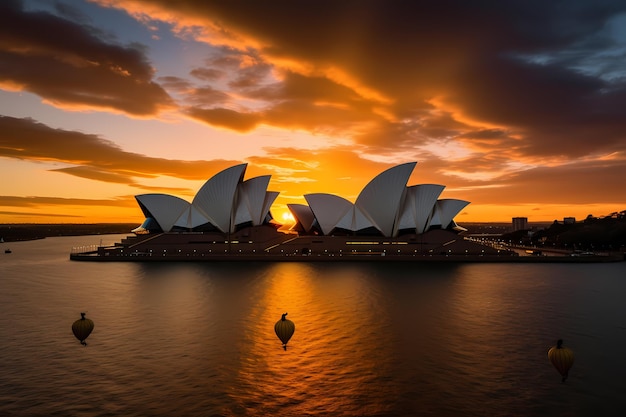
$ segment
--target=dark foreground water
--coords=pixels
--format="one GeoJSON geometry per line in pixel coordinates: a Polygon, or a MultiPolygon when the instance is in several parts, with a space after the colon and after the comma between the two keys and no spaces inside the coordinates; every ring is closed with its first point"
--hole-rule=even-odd
{"type": "Polygon", "coordinates": [[[54,237],[32,242],[1,244],[0,249],[11,247],[11,255],[0,251],[0,416],[616,416],[623,415],[626,397],[626,263],[598,264],[433,264],[176,263],[152,264],[70,262],[68,256],[72,246],[119,241],[120,236],[54,237]],[[560,337],[576,353],[576,361],[565,384],[547,358],[547,350],[560,337]],[[85,348],[74,338],[70,326],[83,310],[96,324],[85,348]],[[285,311],[297,328],[285,352],[274,332],[273,325],[285,311]]]}

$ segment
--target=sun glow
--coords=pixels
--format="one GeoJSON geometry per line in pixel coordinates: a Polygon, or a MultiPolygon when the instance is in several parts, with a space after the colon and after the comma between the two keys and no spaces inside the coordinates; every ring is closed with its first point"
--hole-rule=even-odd
{"type": "Polygon", "coordinates": [[[291,213],[287,211],[282,213],[282,219],[283,223],[287,224],[291,223],[295,223],[295,219],[291,213]]]}

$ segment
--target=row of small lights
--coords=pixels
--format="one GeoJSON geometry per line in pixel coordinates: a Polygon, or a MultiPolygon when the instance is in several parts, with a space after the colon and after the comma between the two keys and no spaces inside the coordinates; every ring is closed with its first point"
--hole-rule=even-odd
{"type": "MultiPolygon", "coordinates": [[[[167,256],[167,249],[163,249],[163,256],[167,256]]],[[[357,251],[352,249],[351,253],[357,253],[357,251]]],[[[149,249],[149,252],[151,256],[152,254],[152,249],[149,249]]],[[[224,253],[228,253],[228,249],[224,249],[224,253]]],[[[452,249],[448,249],[448,253],[452,253],[452,249]]],[[[183,252],[180,248],[178,251],[179,254],[183,252]]],[[[195,254],[198,252],[194,248],[193,253],[195,254]]],[[[123,249],[120,249],[120,253],[124,253],[123,249]]],[[[253,249],[252,253],[256,253],[256,249],[253,249]]],[[[324,253],[328,254],[328,250],[324,250],[324,253]]],[[[386,253],[388,252],[384,249],[382,253],[386,253]]],[[[368,251],[370,254],[372,251],[370,248],[368,251]]],[[[208,250],[208,253],[212,253],[212,250],[208,250]]],[[[397,253],[401,253],[401,250],[397,250],[397,253]]],[[[284,250],[281,249],[281,253],[284,253],[284,250]]],[[[466,248],[465,253],[468,253],[468,250],[466,248]]],[[[339,253],[342,254],[342,250],[339,250],[339,253]]],[[[414,253],[417,253],[417,250],[414,250],[414,253]]],[[[484,253],[484,250],[481,250],[481,253],[484,253]]],[[[239,253],[243,252],[239,249],[239,253]]],[[[298,253],[297,249],[294,253],[298,253]]],[[[428,251],[432,253],[432,250],[428,251]]],[[[138,253],[137,251],[133,253],[138,253]]],[[[201,255],[204,256],[204,253],[201,255]]]]}

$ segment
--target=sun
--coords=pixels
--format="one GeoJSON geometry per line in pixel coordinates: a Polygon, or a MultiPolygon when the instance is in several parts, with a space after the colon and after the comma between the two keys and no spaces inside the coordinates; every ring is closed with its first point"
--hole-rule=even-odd
{"type": "Polygon", "coordinates": [[[284,212],[282,215],[282,219],[284,223],[295,223],[295,220],[293,216],[290,212],[284,212]]]}

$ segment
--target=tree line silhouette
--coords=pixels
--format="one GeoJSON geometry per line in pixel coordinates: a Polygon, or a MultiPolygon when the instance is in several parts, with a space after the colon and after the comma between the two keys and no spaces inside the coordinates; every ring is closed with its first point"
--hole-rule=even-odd
{"type": "Polygon", "coordinates": [[[551,247],[587,251],[626,251],[626,210],[600,217],[596,217],[590,214],[582,221],[568,223],[555,220],[549,227],[537,230],[523,230],[507,233],[502,236],[502,240],[515,242],[519,241],[527,245],[551,247]]]}

